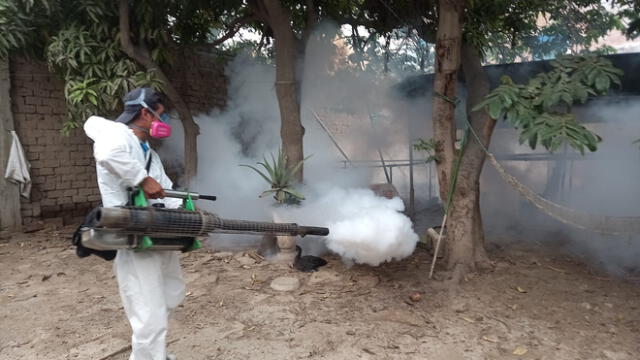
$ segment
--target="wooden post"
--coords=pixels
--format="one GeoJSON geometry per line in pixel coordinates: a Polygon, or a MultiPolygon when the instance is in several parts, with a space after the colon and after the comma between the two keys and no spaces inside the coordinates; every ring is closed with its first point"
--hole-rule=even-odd
{"type": "Polygon", "coordinates": [[[6,167],[12,142],[11,130],[15,130],[11,107],[10,90],[10,81],[9,60],[8,59],[0,59],[0,233],[5,232],[13,232],[22,231],[22,223],[20,201],[19,186],[6,180],[4,176],[6,171],[6,167]]]}

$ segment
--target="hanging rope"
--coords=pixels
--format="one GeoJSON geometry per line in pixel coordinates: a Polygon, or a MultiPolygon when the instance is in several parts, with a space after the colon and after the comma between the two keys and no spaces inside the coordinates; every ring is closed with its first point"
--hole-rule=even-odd
{"type": "Polygon", "coordinates": [[[437,97],[454,105],[454,107],[458,105],[461,101],[459,98],[455,97],[452,98],[438,92],[435,92],[434,90],[433,95],[435,97],[437,97]]]}
{"type": "Polygon", "coordinates": [[[516,179],[515,177],[507,173],[503,166],[498,162],[493,154],[487,149],[469,123],[467,129],[471,132],[487,156],[487,159],[505,181],[509,184],[532,204],[548,215],[559,221],[573,226],[582,229],[604,234],[612,234],[623,235],[636,234],[640,233],[640,217],[622,216],[611,216],[591,214],[578,211],[568,208],[553,202],[542,197],[516,179]]]}
{"type": "Polygon", "coordinates": [[[462,159],[468,140],[469,133],[471,133],[485,153],[490,164],[494,167],[501,177],[532,204],[553,218],[561,222],[578,228],[603,234],[628,235],[640,233],[640,217],[611,216],[590,214],[574,210],[555,203],[542,197],[516,179],[505,170],[492,153],[488,151],[467,119],[467,126],[464,133],[460,150],[455,163],[450,186],[448,191],[445,212],[436,244],[428,279],[432,278],[438,254],[453,198],[462,159]]]}

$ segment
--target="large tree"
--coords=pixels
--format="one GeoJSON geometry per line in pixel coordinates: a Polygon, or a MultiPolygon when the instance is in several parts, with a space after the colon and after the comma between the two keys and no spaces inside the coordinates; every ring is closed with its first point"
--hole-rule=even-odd
{"type": "MultiPolygon", "coordinates": [[[[307,43],[319,22],[324,19],[340,19],[342,14],[348,13],[357,7],[357,2],[347,2],[336,0],[308,0],[301,2],[282,0],[250,0],[243,6],[238,8],[238,12],[247,14],[256,21],[246,24],[262,33],[263,38],[273,39],[273,46],[276,70],[275,86],[280,112],[281,123],[280,134],[285,158],[288,167],[294,166],[304,160],[303,139],[305,130],[301,123],[300,104],[300,84],[304,63],[304,55],[307,43]]],[[[303,178],[303,169],[296,173],[296,180],[301,182],[303,178]]]]}
{"type": "Polygon", "coordinates": [[[617,5],[620,9],[620,14],[627,22],[626,35],[630,38],[636,38],[640,36],[640,0],[613,0],[611,4],[617,5]]]}
{"type": "MultiPolygon", "coordinates": [[[[494,38],[506,38],[513,47],[521,46],[532,53],[546,39],[548,27],[568,27],[575,36],[565,40],[564,47],[558,47],[557,55],[575,47],[588,48],[618,24],[612,13],[607,12],[599,1],[564,1],[552,3],[542,1],[516,2],[493,1],[489,3],[470,2],[465,13],[465,27],[450,28],[449,38],[461,35],[464,40],[460,43],[436,43],[436,54],[458,53],[451,46],[459,46],[461,55],[460,64],[466,80],[468,124],[479,138],[471,137],[466,146],[458,151],[452,141],[456,131],[455,120],[451,111],[444,120],[436,108],[444,103],[451,104],[451,94],[437,95],[438,87],[434,86],[434,107],[433,122],[435,139],[439,145],[437,149],[439,181],[442,190],[441,196],[445,202],[450,188],[454,161],[460,161],[458,180],[449,212],[448,229],[448,254],[447,265],[457,277],[487,264],[487,258],[484,248],[484,235],[480,210],[480,177],[486,154],[483,148],[488,148],[496,120],[504,118],[511,121],[521,132],[521,137],[534,147],[538,143],[553,151],[564,141],[581,152],[587,149],[594,151],[597,136],[578,124],[570,114],[557,113],[557,107],[565,108],[575,102],[586,101],[588,96],[607,90],[618,74],[605,62],[590,58],[559,63],[554,73],[540,77],[512,92],[513,98],[494,97],[492,102],[481,103],[490,95],[489,79],[483,68],[483,54],[495,46],[494,38]],[[579,69],[589,67],[595,76],[587,77],[579,69]],[[547,24],[538,24],[539,16],[546,16],[547,24]]],[[[446,75],[436,69],[436,85],[446,75]]],[[[440,12],[441,22],[446,1],[441,1],[440,12]]],[[[515,84],[506,84],[495,91],[504,91],[515,84]]],[[[456,79],[446,78],[450,83],[456,79]]]]}
{"type": "MultiPolygon", "coordinates": [[[[292,9],[287,8],[284,3],[279,0],[257,0],[250,2],[250,8],[259,19],[263,21],[269,32],[274,37],[274,45],[276,69],[275,87],[280,111],[281,125],[280,131],[283,150],[288,168],[304,160],[303,142],[304,130],[301,122],[300,111],[299,82],[297,67],[303,48],[299,42],[304,38],[297,38],[294,26],[292,9]]],[[[317,20],[313,1],[309,0],[305,7],[308,13],[307,23],[309,27],[313,26],[317,20]]],[[[303,177],[303,170],[296,174],[297,180],[301,182],[303,177]]]]}
{"type": "Polygon", "coordinates": [[[212,30],[222,27],[227,28],[224,17],[229,8],[235,9],[238,4],[234,1],[224,2],[223,6],[214,0],[196,0],[187,2],[168,0],[153,1],[149,0],[130,1],[124,0],[117,2],[82,0],[0,0],[0,56],[5,57],[12,53],[21,53],[47,62],[65,80],[65,93],[69,115],[62,130],[67,133],[80,126],[87,117],[94,114],[115,115],[121,110],[121,98],[128,90],[138,86],[150,86],[164,90],[183,123],[185,130],[185,173],[187,180],[196,174],[197,168],[197,141],[198,129],[186,104],[164,73],[164,69],[171,66],[172,58],[181,52],[182,48],[192,45],[201,44],[217,45],[235,34],[239,28],[230,23],[229,32],[217,39],[210,38],[212,30]]]}
{"type": "MultiPolygon", "coordinates": [[[[459,161],[458,180],[448,212],[447,266],[458,279],[468,271],[473,271],[488,265],[484,244],[484,234],[480,209],[480,177],[486,155],[483,148],[489,146],[497,118],[506,118],[505,112],[498,112],[500,100],[492,98],[493,112],[488,111],[488,103],[481,103],[489,96],[491,89],[483,64],[488,61],[513,61],[517,59],[540,59],[568,53],[578,54],[593,48],[610,29],[619,28],[621,24],[618,16],[604,7],[599,0],[565,0],[550,2],[542,0],[524,1],[493,0],[489,1],[458,0],[424,1],[405,0],[390,2],[371,0],[364,3],[369,18],[412,30],[429,43],[436,43],[436,64],[433,91],[427,101],[433,102],[432,115],[433,134],[436,146],[437,168],[442,204],[447,204],[456,162],[459,161]],[[463,72],[467,94],[467,117],[464,128],[469,124],[482,143],[471,136],[463,149],[456,148],[456,134],[458,129],[454,117],[454,109],[459,102],[456,84],[459,72],[463,72]]],[[[513,123],[525,138],[538,141],[551,150],[563,141],[580,150],[594,150],[590,142],[598,137],[576,124],[574,120],[554,113],[554,107],[563,102],[583,101],[584,87],[588,87],[587,96],[603,90],[592,83],[571,82],[556,73],[544,79],[538,77],[534,84],[522,85],[528,90],[516,91],[506,84],[500,90],[519,97],[535,93],[540,98],[549,97],[542,108],[527,101],[530,116],[527,122],[513,123]],[[580,134],[576,142],[570,135],[576,131],[580,134]],[[571,131],[566,131],[565,125],[571,127],[571,131]]],[[[617,75],[608,64],[589,58],[572,64],[562,63],[558,72],[572,73],[566,66],[587,66],[600,76],[600,85],[607,81],[606,89],[617,75]]],[[[384,33],[385,26],[372,27],[384,33]]]]}

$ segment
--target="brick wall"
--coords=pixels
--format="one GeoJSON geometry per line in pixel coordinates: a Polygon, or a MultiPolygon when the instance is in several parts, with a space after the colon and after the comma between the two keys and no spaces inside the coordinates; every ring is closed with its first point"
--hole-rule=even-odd
{"type": "MultiPolygon", "coordinates": [[[[81,129],[73,131],[69,137],[62,136],[60,132],[66,116],[65,100],[63,92],[64,84],[56,75],[50,73],[45,64],[12,57],[10,62],[12,111],[14,115],[15,126],[31,166],[31,175],[33,184],[31,198],[21,200],[24,231],[40,230],[47,222],[59,225],[74,224],[100,201],[90,140],[86,137],[81,129]]],[[[169,76],[183,96],[194,114],[226,105],[226,82],[223,71],[223,65],[215,60],[214,55],[194,52],[177,63],[179,69],[170,72],[169,76]]]]}
{"type": "Polygon", "coordinates": [[[59,224],[68,224],[84,214],[99,202],[100,198],[97,188],[94,164],[89,139],[80,131],[75,131],[68,137],[62,136],[60,132],[66,115],[65,101],[63,91],[64,83],[49,72],[46,65],[13,58],[10,63],[11,79],[11,95],[15,126],[31,166],[31,174],[33,186],[30,199],[21,198],[21,204],[24,229],[28,231],[42,227],[42,220],[59,224]]]}
{"type": "Polygon", "coordinates": [[[226,79],[224,75],[224,64],[220,55],[204,50],[189,50],[176,59],[172,70],[167,72],[167,76],[171,79],[173,84],[186,101],[187,105],[194,114],[201,113],[206,113],[214,107],[221,108],[226,105],[227,93],[227,86],[226,79]]]}

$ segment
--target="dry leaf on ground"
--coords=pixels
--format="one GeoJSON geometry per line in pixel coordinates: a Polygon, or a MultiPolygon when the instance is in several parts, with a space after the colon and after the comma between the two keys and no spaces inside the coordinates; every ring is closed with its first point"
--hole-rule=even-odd
{"type": "Polygon", "coordinates": [[[482,339],[489,342],[493,343],[497,343],[498,341],[495,337],[491,336],[483,336],[482,339]]]}
{"type": "Polygon", "coordinates": [[[517,346],[515,350],[513,352],[514,355],[518,355],[520,356],[525,354],[529,351],[528,350],[526,347],[522,346],[517,346]]]}

